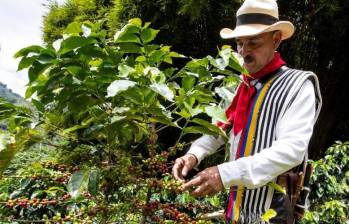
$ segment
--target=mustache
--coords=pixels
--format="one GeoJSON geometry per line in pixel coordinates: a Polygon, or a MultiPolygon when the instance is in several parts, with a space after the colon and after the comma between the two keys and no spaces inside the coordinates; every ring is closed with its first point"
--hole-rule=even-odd
{"type": "Polygon", "coordinates": [[[248,55],[243,58],[245,63],[249,63],[253,61],[254,59],[252,56],[248,55]]]}

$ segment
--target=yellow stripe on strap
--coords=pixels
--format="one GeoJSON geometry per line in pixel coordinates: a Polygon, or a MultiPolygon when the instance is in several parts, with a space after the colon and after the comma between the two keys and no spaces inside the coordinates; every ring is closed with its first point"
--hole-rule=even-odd
{"type": "Polygon", "coordinates": [[[237,222],[239,220],[240,212],[240,205],[244,191],[243,192],[244,188],[244,187],[240,185],[237,190],[237,194],[234,204],[233,213],[234,215],[233,220],[237,222]]]}
{"type": "Polygon", "coordinates": [[[276,77],[275,75],[275,77],[268,81],[263,87],[255,104],[254,109],[251,120],[251,122],[247,136],[247,140],[245,150],[244,157],[250,156],[251,151],[252,149],[255,132],[256,128],[257,119],[261,104],[262,104],[262,100],[263,101],[267,91],[269,88],[272,82],[276,77]]]}
{"type": "MultiPolygon", "coordinates": [[[[274,77],[265,84],[259,94],[253,110],[252,115],[250,126],[247,135],[244,157],[250,156],[251,150],[252,150],[253,142],[254,137],[256,128],[257,118],[260,108],[265,96],[267,91],[272,83],[276,77],[274,77]]],[[[234,215],[233,220],[236,222],[238,222],[240,214],[240,206],[242,198],[244,191],[244,187],[242,186],[238,186],[238,190],[236,198],[234,203],[233,212],[234,215]]]]}

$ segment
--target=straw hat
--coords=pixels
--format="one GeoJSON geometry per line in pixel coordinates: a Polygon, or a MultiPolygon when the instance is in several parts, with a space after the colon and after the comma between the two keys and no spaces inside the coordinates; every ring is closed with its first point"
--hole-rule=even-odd
{"type": "Polygon", "coordinates": [[[225,39],[246,36],[252,36],[271,31],[280,30],[282,34],[282,40],[289,38],[293,35],[294,31],[294,27],[292,23],[288,21],[279,21],[278,7],[276,1],[277,0],[245,0],[241,7],[238,9],[237,14],[236,26],[234,30],[227,28],[222,29],[220,32],[221,37],[225,39]]]}

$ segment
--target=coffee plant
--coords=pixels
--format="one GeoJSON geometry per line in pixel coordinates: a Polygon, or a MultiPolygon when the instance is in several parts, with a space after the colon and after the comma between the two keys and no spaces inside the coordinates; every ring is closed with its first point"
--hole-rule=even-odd
{"type": "Polygon", "coordinates": [[[195,199],[181,189],[181,184],[174,180],[170,174],[174,159],[183,153],[197,134],[220,136],[227,142],[227,135],[214,123],[226,121],[224,108],[234,95],[234,90],[240,80],[236,73],[246,72],[236,54],[230,47],[224,46],[218,50],[217,57],[208,56],[200,59],[189,58],[171,50],[170,46],[153,44],[159,31],[152,28],[136,17],[116,33],[113,39],[108,39],[102,24],[86,22],[74,22],[67,27],[62,39],[46,46],[30,46],[17,52],[15,57],[21,58],[17,69],[28,69],[29,81],[25,96],[32,101],[33,108],[19,107],[4,101],[0,100],[0,118],[7,121],[9,132],[1,133],[0,160],[1,189],[0,218],[12,222],[30,221],[81,223],[213,223],[202,216],[222,209],[226,195],[222,193],[213,197],[195,199]],[[10,172],[8,168],[11,160],[17,152],[24,152],[41,143],[56,155],[54,159],[42,160],[10,172]]]}
{"type": "Polygon", "coordinates": [[[336,142],[334,145],[327,149],[325,157],[317,161],[313,161],[314,171],[311,180],[311,189],[310,202],[311,204],[310,211],[306,212],[304,218],[301,223],[308,224],[308,223],[341,224],[345,224],[349,222],[349,203],[348,199],[349,191],[349,142],[336,142]]]}

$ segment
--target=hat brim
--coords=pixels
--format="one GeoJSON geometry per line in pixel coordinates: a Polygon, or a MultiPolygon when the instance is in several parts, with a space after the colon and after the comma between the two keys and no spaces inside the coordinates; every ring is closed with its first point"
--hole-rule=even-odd
{"type": "Polygon", "coordinates": [[[294,31],[294,27],[292,23],[287,21],[280,21],[271,25],[255,24],[242,25],[238,26],[233,30],[229,29],[230,28],[225,28],[220,31],[220,36],[224,39],[234,38],[248,36],[253,36],[258,35],[262,33],[278,30],[280,30],[282,34],[282,40],[288,39],[289,38],[293,35],[294,31]]]}

